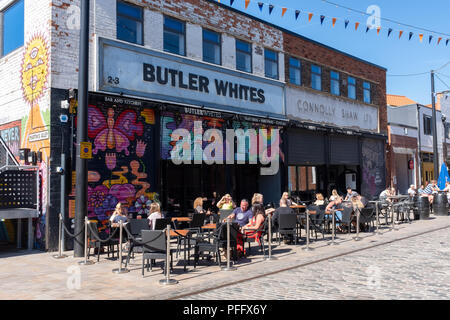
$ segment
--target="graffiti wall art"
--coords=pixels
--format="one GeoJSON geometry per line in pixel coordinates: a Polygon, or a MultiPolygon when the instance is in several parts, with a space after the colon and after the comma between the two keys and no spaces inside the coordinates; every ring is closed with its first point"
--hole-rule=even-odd
{"type": "Polygon", "coordinates": [[[154,109],[145,109],[141,110],[126,105],[99,103],[89,105],[88,116],[88,135],[93,147],[93,159],[88,161],[89,178],[88,193],[88,217],[99,221],[99,231],[107,230],[108,220],[118,202],[124,204],[130,215],[144,217],[148,214],[150,202],[158,201],[154,192],[156,182],[155,163],[153,146],[155,129],[155,120],[154,109]]]}
{"type": "Polygon", "coordinates": [[[362,185],[362,194],[371,197],[378,195],[385,189],[385,154],[383,141],[371,139],[364,139],[362,145],[362,160],[363,164],[362,171],[363,178],[362,185]]]}

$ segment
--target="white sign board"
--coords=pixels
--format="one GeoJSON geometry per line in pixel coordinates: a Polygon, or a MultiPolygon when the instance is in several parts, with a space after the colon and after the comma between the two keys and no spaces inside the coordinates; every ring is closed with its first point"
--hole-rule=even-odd
{"type": "Polygon", "coordinates": [[[106,39],[99,39],[99,90],[149,97],[150,98],[203,106],[213,107],[224,110],[229,110],[233,108],[250,110],[260,113],[284,115],[284,84],[280,82],[247,74],[165,53],[106,39]]]}
{"type": "Polygon", "coordinates": [[[359,129],[376,132],[378,128],[378,108],[356,102],[345,101],[341,99],[327,96],[319,93],[315,94],[305,90],[288,87],[286,89],[286,101],[287,117],[291,119],[330,125],[352,129],[359,129]]]}

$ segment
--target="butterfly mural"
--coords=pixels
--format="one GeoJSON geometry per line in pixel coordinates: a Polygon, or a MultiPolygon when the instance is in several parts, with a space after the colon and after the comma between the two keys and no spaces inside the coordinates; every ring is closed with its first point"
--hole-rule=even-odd
{"type": "Polygon", "coordinates": [[[126,110],[120,113],[118,117],[115,120],[115,111],[111,107],[107,109],[107,117],[102,113],[98,107],[90,105],[88,113],[88,137],[94,140],[93,154],[97,154],[99,150],[104,151],[108,149],[113,149],[118,153],[124,152],[127,157],[130,153],[128,149],[130,145],[130,141],[134,141],[135,135],[142,136],[143,132],[143,127],[142,123],[136,123],[137,115],[135,111],[131,110],[126,110]]]}

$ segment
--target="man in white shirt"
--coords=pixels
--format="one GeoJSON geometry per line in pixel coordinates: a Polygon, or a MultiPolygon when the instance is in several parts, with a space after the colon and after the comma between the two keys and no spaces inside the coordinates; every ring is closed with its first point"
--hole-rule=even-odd
{"type": "Polygon", "coordinates": [[[410,187],[407,192],[409,193],[407,194],[411,197],[413,197],[417,194],[416,193],[415,185],[410,185],[410,187]]]}

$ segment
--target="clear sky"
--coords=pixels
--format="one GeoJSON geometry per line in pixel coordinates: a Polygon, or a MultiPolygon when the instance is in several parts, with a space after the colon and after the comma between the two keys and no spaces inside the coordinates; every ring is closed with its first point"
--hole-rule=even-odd
{"type": "MultiPolygon", "coordinates": [[[[407,96],[421,104],[431,104],[431,98],[430,71],[438,69],[450,61],[450,41],[446,47],[446,39],[450,37],[450,0],[430,0],[426,1],[412,0],[328,0],[332,2],[350,8],[366,12],[369,6],[376,5],[381,9],[381,18],[388,19],[436,32],[434,33],[425,31],[387,21],[381,19],[381,30],[379,36],[375,28],[366,33],[366,27],[368,16],[345,9],[337,7],[322,0],[251,0],[246,10],[244,0],[235,0],[232,7],[321,43],[381,66],[387,68],[387,93],[407,96]],[[424,75],[401,77],[391,75],[414,74],[428,72],[424,75]],[[295,21],[295,10],[301,10],[299,18],[295,21]],[[308,12],[314,13],[311,22],[308,22],[308,12]],[[258,6],[258,2],[264,2],[262,13],[258,6]],[[332,17],[338,18],[334,28],[332,26],[332,17]],[[275,7],[269,16],[269,3],[275,7]],[[281,18],[282,7],[289,8],[281,18]],[[320,15],[326,16],[322,26],[320,20],[320,15]],[[393,29],[389,39],[387,35],[389,27],[393,29]],[[355,32],[355,22],[360,22],[359,28],[355,32]],[[346,19],[350,20],[346,30],[344,25],[346,19]],[[399,40],[399,29],[405,31],[399,40]],[[438,47],[436,42],[439,37],[443,38],[438,47]],[[424,34],[422,43],[419,39],[419,33],[424,34]],[[414,33],[412,39],[408,40],[410,31],[414,33]],[[429,35],[434,35],[430,45],[429,41],[429,35]]],[[[450,64],[440,70],[438,75],[448,86],[436,78],[436,92],[450,90],[450,64]]],[[[221,4],[230,5],[230,0],[221,0],[221,4]]]]}

